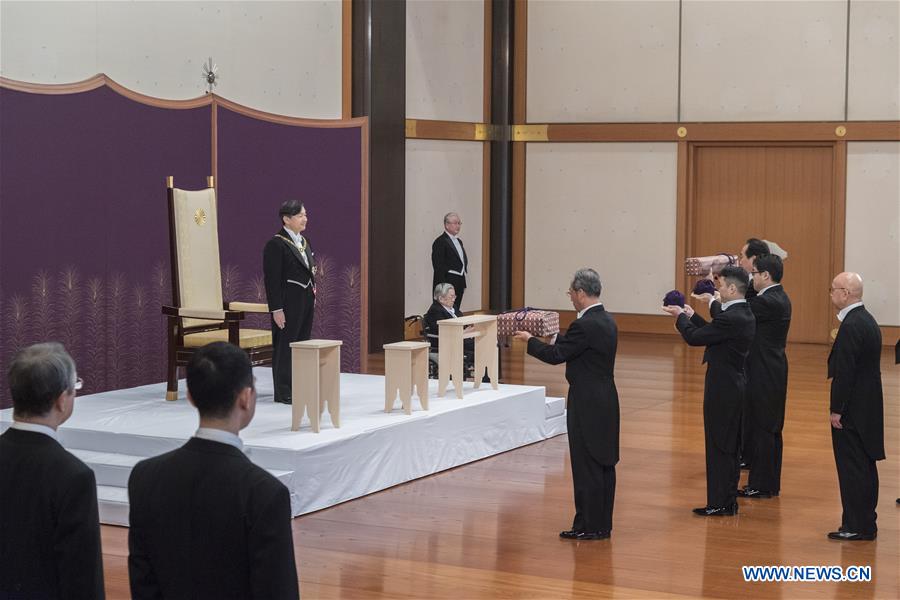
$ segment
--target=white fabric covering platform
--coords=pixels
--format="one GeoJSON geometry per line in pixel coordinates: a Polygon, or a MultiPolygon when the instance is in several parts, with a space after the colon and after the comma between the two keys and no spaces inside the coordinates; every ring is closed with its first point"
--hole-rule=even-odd
{"type": "MultiPolygon", "coordinates": [[[[476,391],[472,382],[465,382],[463,400],[456,400],[452,385],[444,398],[437,397],[437,380],[429,380],[430,411],[423,411],[414,396],[412,415],[404,415],[398,399],[393,413],[384,413],[384,378],[376,375],[341,374],[341,429],[334,428],[326,411],[319,434],[312,433],[306,418],[298,432],[291,432],[291,406],[274,403],[271,368],[256,368],[258,399],[255,420],[241,433],[246,455],[280,479],[290,490],[293,516],[304,514],[566,432],[564,403],[562,398],[546,398],[544,387],[501,385],[495,390],[485,383],[476,391]]],[[[73,415],[60,429],[61,443],[93,468],[97,477],[101,523],[128,525],[127,479],[135,462],[179,447],[197,430],[198,415],[185,399],[185,383],[181,382],[178,402],[165,402],[165,383],[78,397],[73,415]]],[[[0,432],[12,423],[12,409],[0,411],[0,432]]]]}

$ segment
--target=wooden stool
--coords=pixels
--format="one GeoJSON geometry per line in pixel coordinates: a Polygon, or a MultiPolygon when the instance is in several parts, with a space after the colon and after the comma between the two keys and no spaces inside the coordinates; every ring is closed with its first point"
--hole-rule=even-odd
{"type": "Polygon", "coordinates": [[[396,397],[399,392],[403,410],[408,415],[412,413],[411,399],[413,388],[415,386],[423,410],[428,410],[428,351],[431,345],[427,342],[404,341],[395,343],[384,344],[385,356],[385,412],[392,412],[396,397]]]}
{"type": "Polygon", "coordinates": [[[305,411],[311,423],[312,431],[318,433],[321,418],[326,402],[333,426],[340,428],[340,351],[341,341],[333,340],[309,340],[290,343],[292,354],[292,431],[298,431],[305,411]]]}
{"type": "Polygon", "coordinates": [[[479,389],[486,368],[493,389],[497,389],[498,376],[497,325],[497,315],[472,315],[456,318],[449,318],[438,321],[439,331],[439,395],[443,397],[451,376],[458,399],[462,399],[463,395],[464,368],[463,363],[463,339],[475,338],[475,367],[474,388],[479,389]],[[468,325],[473,326],[468,330],[463,330],[468,325]]]}

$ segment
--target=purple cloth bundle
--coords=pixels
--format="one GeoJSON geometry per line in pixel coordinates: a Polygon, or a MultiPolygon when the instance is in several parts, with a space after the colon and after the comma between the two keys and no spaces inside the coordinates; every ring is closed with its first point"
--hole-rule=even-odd
{"type": "Polygon", "coordinates": [[[697,295],[708,294],[715,294],[716,290],[714,282],[708,279],[700,279],[695,285],[693,289],[693,294],[697,295]]]}
{"type": "Polygon", "coordinates": [[[666,306],[676,305],[683,308],[685,304],[685,297],[679,290],[673,290],[668,292],[665,296],[663,301],[663,305],[666,306]]]}

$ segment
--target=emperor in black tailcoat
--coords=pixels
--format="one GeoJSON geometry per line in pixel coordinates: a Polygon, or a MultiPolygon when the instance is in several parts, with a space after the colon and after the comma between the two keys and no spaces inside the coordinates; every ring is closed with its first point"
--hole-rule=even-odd
{"type": "Polygon", "coordinates": [[[263,270],[268,307],[272,316],[274,393],[276,402],[291,403],[291,342],[310,340],[313,321],[315,300],[315,270],[314,254],[307,238],[302,235],[306,225],[306,212],[301,202],[289,201],[282,205],[280,212],[285,226],[267,241],[263,253],[263,270]],[[278,324],[282,319],[284,324],[283,328],[278,324]]]}

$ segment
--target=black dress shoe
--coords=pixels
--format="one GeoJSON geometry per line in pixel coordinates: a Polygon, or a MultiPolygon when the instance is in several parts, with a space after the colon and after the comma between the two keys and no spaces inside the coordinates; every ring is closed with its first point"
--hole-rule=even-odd
{"type": "Polygon", "coordinates": [[[560,532],[559,536],[564,539],[572,539],[578,541],[596,540],[609,539],[611,535],[611,532],[581,532],[573,530],[560,532]]]}
{"type": "Polygon", "coordinates": [[[292,404],[292,399],[290,398],[276,398],[273,400],[277,403],[280,403],[290,405],[292,404]]]}
{"type": "Polygon", "coordinates": [[[746,487],[745,488],[737,490],[737,495],[742,497],[749,498],[771,498],[779,495],[777,492],[771,492],[754,489],[755,488],[746,487]]]}
{"type": "Polygon", "coordinates": [[[876,539],[877,535],[876,533],[870,534],[864,534],[845,531],[835,531],[827,534],[827,538],[831,539],[845,541],[871,541],[876,539]]]}
{"type": "Polygon", "coordinates": [[[747,462],[741,461],[739,465],[741,470],[749,470],[750,468],[750,464],[747,462]]]}
{"type": "Polygon", "coordinates": [[[738,506],[736,503],[729,506],[721,507],[713,507],[709,506],[692,509],[694,513],[701,516],[732,516],[738,514],[738,506]]]}

